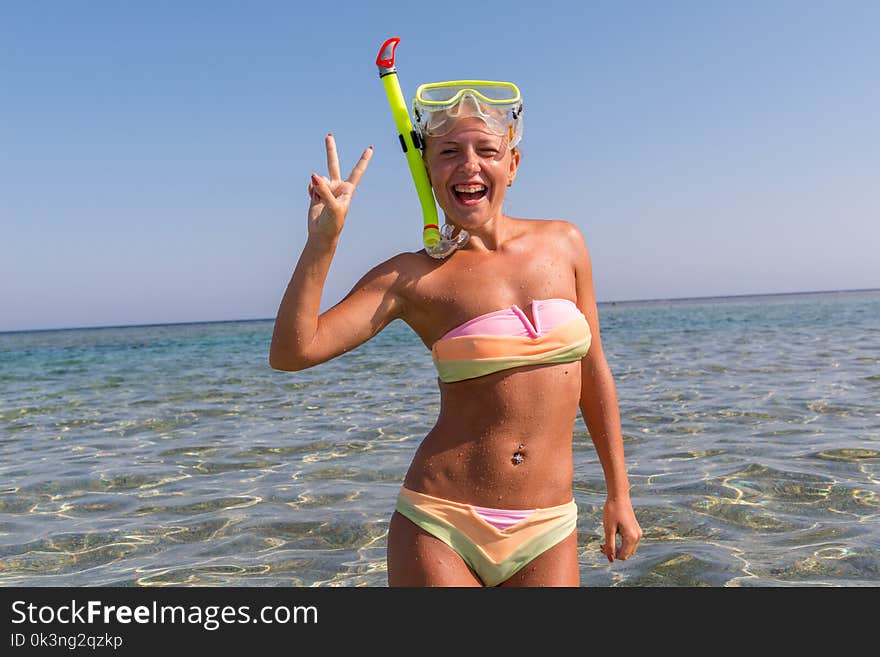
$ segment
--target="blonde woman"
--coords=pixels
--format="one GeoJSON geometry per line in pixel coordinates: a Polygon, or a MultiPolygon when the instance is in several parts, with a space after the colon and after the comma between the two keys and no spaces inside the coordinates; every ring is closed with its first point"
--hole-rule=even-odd
{"type": "Polygon", "coordinates": [[[468,239],[446,258],[432,258],[425,250],[401,253],[371,268],[339,303],[321,314],[319,307],[325,280],[355,192],[373,153],[368,147],[346,180],[341,175],[334,137],[326,135],[328,176],[311,175],[308,238],[277,313],[269,358],[272,368],[295,371],[315,366],[362,345],[397,318],[406,322],[431,352],[438,371],[440,410],[436,423],[420,443],[402,485],[390,523],[387,554],[389,586],[579,586],[576,509],[572,491],[573,469],[572,436],[579,408],[600,458],[607,489],[603,518],[605,541],[601,549],[610,562],[634,555],[642,534],[630,501],[615,383],[603,352],[588,249],[579,228],[568,221],[514,218],[502,211],[506,190],[514,184],[521,156],[517,146],[522,134],[522,101],[500,103],[490,87],[456,88],[455,82],[421,86],[414,105],[424,160],[436,199],[457,236],[465,232],[468,239]]]}

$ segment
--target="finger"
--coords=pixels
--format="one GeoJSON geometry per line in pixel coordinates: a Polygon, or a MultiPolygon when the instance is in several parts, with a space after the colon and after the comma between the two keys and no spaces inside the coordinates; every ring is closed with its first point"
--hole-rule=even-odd
{"type": "Polygon", "coordinates": [[[328,172],[330,180],[334,181],[341,180],[341,172],[340,174],[338,155],[335,140],[332,133],[328,133],[325,139],[325,143],[327,155],[328,172]]]}
{"type": "Polygon", "coordinates": [[[605,553],[610,562],[614,562],[614,557],[616,550],[616,545],[615,528],[610,526],[605,528],[605,553]]]}
{"type": "Polygon", "coordinates": [[[362,155],[360,159],[352,170],[347,180],[350,183],[355,187],[359,184],[360,180],[368,165],[373,153],[373,146],[369,146],[362,155]]]}
{"type": "Polygon", "coordinates": [[[629,539],[624,538],[619,552],[619,558],[622,560],[626,560],[635,554],[638,548],[639,540],[631,538],[629,539]]]}
{"type": "Polygon", "coordinates": [[[315,174],[312,174],[312,179],[313,189],[324,203],[331,207],[335,207],[337,204],[336,199],[326,179],[315,174]]]}

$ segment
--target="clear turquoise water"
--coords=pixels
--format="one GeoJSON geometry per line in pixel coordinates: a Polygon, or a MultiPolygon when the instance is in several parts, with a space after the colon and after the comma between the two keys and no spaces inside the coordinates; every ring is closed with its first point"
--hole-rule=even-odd
{"type": "MultiPolygon", "coordinates": [[[[386,525],[411,456],[439,412],[436,377],[428,351],[403,323],[395,322],[367,345],[304,373],[275,372],[266,364],[272,321],[0,333],[0,586],[144,585],[303,586],[385,586],[386,525]]],[[[599,553],[604,479],[584,424],[580,419],[575,432],[575,494],[580,510],[581,573],[584,586],[799,585],[875,586],[880,577],[880,291],[603,304],[599,306],[603,343],[617,383],[634,504],[645,536],[635,559],[609,565],[599,553]]]]}

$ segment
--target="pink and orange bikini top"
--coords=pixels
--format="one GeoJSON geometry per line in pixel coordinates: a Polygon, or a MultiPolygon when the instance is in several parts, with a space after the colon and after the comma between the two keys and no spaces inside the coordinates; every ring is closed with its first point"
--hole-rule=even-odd
{"type": "Polygon", "coordinates": [[[435,342],[432,348],[432,358],[442,382],[453,382],[482,376],[506,369],[529,365],[569,362],[582,358],[588,351],[591,341],[591,332],[586,319],[573,301],[559,298],[533,300],[531,306],[534,325],[517,305],[478,316],[451,330],[435,342]]]}

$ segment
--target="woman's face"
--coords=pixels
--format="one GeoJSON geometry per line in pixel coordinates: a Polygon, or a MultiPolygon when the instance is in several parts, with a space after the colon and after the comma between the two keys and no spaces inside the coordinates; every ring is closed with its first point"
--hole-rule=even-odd
{"type": "Polygon", "coordinates": [[[507,186],[514,180],[519,160],[519,154],[508,149],[508,139],[489,130],[485,123],[477,118],[469,117],[458,120],[452,130],[444,136],[427,137],[424,158],[435,196],[449,221],[465,229],[476,227],[500,215],[507,186]]]}

